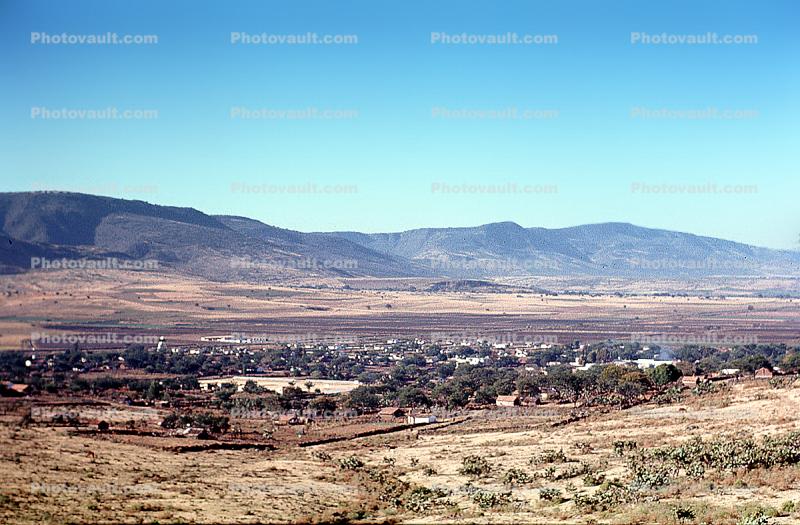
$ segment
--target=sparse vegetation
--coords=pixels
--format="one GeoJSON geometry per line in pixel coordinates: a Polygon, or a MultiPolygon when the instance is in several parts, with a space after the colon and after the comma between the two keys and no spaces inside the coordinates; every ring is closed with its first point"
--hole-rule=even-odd
{"type": "Polygon", "coordinates": [[[562,449],[557,450],[553,449],[547,449],[542,452],[530,460],[530,463],[534,465],[538,465],[556,463],[566,463],[568,460],[562,449]]]}
{"type": "Polygon", "coordinates": [[[482,508],[487,509],[496,507],[507,504],[511,501],[511,493],[507,492],[500,493],[482,490],[473,493],[472,500],[482,508]]]}
{"type": "Polygon", "coordinates": [[[478,478],[486,476],[492,471],[491,465],[483,457],[476,455],[472,455],[465,457],[462,461],[462,465],[459,471],[460,474],[478,478]]]}
{"type": "Polygon", "coordinates": [[[705,441],[696,437],[680,445],[663,447],[644,451],[630,457],[629,465],[635,481],[650,487],[661,486],[683,473],[690,477],[701,478],[709,470],[723,471],[750,470],[760,468],[767,469],[795,465],[800,462],[800,432],[793,432],[786,435],[774,437],[766,436],[760,442],[750,437],[721,437],[705,441]]]}
{"type": "Polygon", "coordinates": [[[626,452],[631,451],[637,449],[638,445],[637,442],[630,440],[617,440],[612,443],[613,448],[614,452],[617,456],[623,456],[626,452]]]}
{"type": "Polygon", "coordinates": [[[339,468],[346,470],[359,470],[364,467],[364,463],[361,459],[356,456],[350,456],[339,459],[339,468]]]}
{"type": "Polygon", "coordinates": [[[556,503],[561,503],[563,500],[562,492],[558,488],[546,487],[539,490],[539,498],[542,500],[551,502],[556,503]]]}
{"type": "Polygon", "coordinates": [[[527,473],[521,469],[515,468],[511,468],[504,473],[503,482],[506,484],[512,485],[527,484],[532,482],[534,478],[527,473]]]}

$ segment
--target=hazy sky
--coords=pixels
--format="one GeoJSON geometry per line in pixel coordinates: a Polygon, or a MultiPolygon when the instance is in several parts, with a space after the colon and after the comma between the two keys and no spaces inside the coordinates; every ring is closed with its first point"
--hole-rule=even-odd
{"type": "Polygon", "coordinates": [[[799,2],[794,1],[494,0],[486,2],[430,0],[217,1],[64,1],[0,0],[0,183],[0,190],[64,189],[194,207],[210,213],[238,214],[291,229],[389,231],[428,226],[457,226],[511,220],[526,226],[558,227],[594,222],[618,221],[716,236],[770,247],[797,248],[800,229],[800,135],[798,131],[799,2]],[[122,36],[155,35],[158,43],[100,45],[55,43],[64,32],[72,40],[109,32],[122,36]],[[474,41],[509,32],[524,36],[555,35],[557,44],[452,44],[465,33],[474,41]],[[665,33],[674,42],[708,32],[754,43],[712,44],[652,44],[665,33]],[[309,33],[358,43],[289,45],[287,35],[309,33]],[[150,118],[90,118],[86,110],[150,110],[150,118]],[[264,33],[277,44],[253,44],[264,33]]]}

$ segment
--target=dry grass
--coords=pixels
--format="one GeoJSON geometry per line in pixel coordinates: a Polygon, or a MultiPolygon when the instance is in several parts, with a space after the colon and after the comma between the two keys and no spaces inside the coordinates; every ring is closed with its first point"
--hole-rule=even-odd
{"type": "MultiPolygon", "coordinates": [[[[515,416],[505,420],[489,419],[439,430],[423,429],[329,444],[308,449],[284,448],[272,452],[224,451],[181,454],[104,439],[69,435],[66,430],[37,427],[15,429],[7,423],[0,427],[0,467],[4,475],[3,496],[0,500],[0,521],[18,523],[82,521],[158,521],[164,523],[185,521],[238,523],[311,521],[372,516],[412,523],[488,522],[495,523],[639,523],[677,524],[673,508],[690,506],[696,517],[691,523],[735,523],[747,505],[780,509],[788,499],[800,503],[800,467],[723,474],[711,473],[699,481],[683,479],[656,492],[660,501],[627,505],[609,511],[586,514],[571,501],[572,489],[590,493],[598,489],[584,485],[582,477],[554,480],[541,478],[511,486],[502,481],[505,473],[513,467],[530,475],[546,473],[549,466],[560,472],[585,461],[608,479],[626,479],[626,459],[613,454],[612,443],[618,439],[635,440],[641,448],[673,444],[697,435],[706,437],[752,429],[757,434],[783,433],[800,427],[800,388],[773,390],[766,384],[742,383],[732,386],[729,406],[648,406],[597,416],[556,429],[544,424],[531,428],[522,420],[525,430],[509,428],[515,416]],[[419,486],[445,490],[447,505],[432,505],[427,511],[411,512],[380,496],[380,486],[361,470],[340,470],[337,460],[354,455],[362,459],[366,469],[376,469],[413,487],[419,486]],[[468,486],[495,493],[511,492],[511,501],[495,508],[480,508],[467,491],[468,486]],[[492,471],[478,479],[459,472],[464,457],[475,454],[486,458],[492,471]],[[564,450],[568,463],[538,464],[529,461],[546,450],[564,450]],[[561,503],[541,500],[539,495],[543,488],[557,488],[567,500],[561,503]],[[41,494],[38,486],[62,487],[60,493],[41,494]]],[[[795,518],[789,515],[775,518],[774,523],[792,523],[795,518]]]]}
{"type": "Polygon", "coordinates": [[[610,337],[629,338],[632,333],[706,334],[710,330],[729,336],[757,337],[759,341],[800,341],[796,327],[800,318],[800,302],[789,299],[738,297],[707,299],[695,297],[542,296],[538,294],[494,293],[433,293],[405,291],[291,288],[264,284],[214,283],[200,279],[155,273],[55,271],[0,277],[0,292],[10,292],[0,302],[0,347],[16,348],[35,331],[53,334],[71,331],[58,325],[79,326],[78,333],[93,330],[169,335],[171,341],[198,342],[201,335],[233,333],[266,334],[282,339],[335,336],[347,339],[366,336],[387,337],[409,336],[430,338],[434,334],[470,335],[474,337],[513,333],[522,338],[552,337],[565,344],[575,339],[596,340],[610,337]]]}

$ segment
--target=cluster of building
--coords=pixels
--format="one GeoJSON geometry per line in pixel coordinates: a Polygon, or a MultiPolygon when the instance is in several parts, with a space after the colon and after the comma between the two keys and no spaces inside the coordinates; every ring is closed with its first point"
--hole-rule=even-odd
{"type": "MultiPolygon", "coordinates": [[[[682,385],[687,386],[694,387],[701,383],[708,382],[727,382],[741,379],[745,376],[739,368],[722,369],[718,372],[704,375],[689,375],[681,377],[682,385]]],[[[763,367],[756,370],[752,376],[755,379],[771,379],[781,372],[779,368],[773,370],[763,367]]]]}

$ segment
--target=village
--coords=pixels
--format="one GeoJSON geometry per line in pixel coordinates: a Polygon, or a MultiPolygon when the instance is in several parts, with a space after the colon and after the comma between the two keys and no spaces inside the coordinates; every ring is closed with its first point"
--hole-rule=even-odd
{"type": "Polygon", "coordinates": [[[544,411],[583,416],[593,410],[626,408],[664,395],[669,388],[713,388],[717,384],[749,379],[768,380],[789,372],[785,366],[796,355],[783,347],[783,353],[758,349],[668,349],[623,342],[560,345],[541,342],[493,342],[489,340],[414,340],[393,339],[363,343],[302,342],[283,344],[239,336],[204,337],[204,345],[172,346],[162,336],[155,347],[132,345],[123,350],[70,348],[65,350],[43,349],[3,354],[5,375],[1,390],[4,415],[39,425],[54,425],[161,446],[181,448],[186,437],[209,441],[205,446],[256,447],[271,448],[311,444],[404,430],[413,426],[453,424],[478,417],[503,418],[504,411],[515,410],[516,416],[544,411]],[[698,351],[708,354],[704,359],[688,360],[698,351]],[[763,354],[781,357],[770,364],[763,354]]]}

